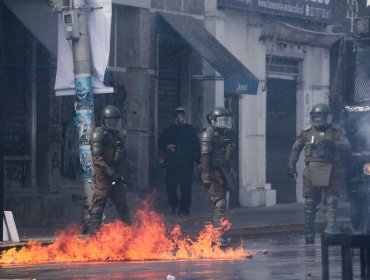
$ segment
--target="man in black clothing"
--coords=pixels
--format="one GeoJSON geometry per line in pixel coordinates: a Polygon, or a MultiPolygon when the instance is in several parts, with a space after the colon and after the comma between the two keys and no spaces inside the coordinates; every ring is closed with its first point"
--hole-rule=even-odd
{"type": "Polygon", "coordinates": [[[178,214],[183,215],[189,215],[191,204],[192,181],[193,173],[193,166],[195,161],[198,165],[200,162],[200,145],[199,138],[195,129],[192,125],[184,123],[186,114],[185,109],[181,107],[177,107],[174,111],[173,115],[174,119],[174,123],[167,127],[159,138],[159,148],[166,154],[165,161],[166,177],[165,181],[166,185],[166,189],[169,205],[172,213],[176,213],[176,209],[178,206],[178,214]],[[180,202],[177,194],[177,186],[180,185],[180,202]]]}

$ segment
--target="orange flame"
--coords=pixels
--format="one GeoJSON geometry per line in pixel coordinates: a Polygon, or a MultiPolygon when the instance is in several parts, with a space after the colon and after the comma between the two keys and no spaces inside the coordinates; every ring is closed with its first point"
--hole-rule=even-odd
{"type": "MultiPolygon", "coordinates": [[[[72,226],[62,231],[58,232],[57,237],[52,244],[45,246],[36,241],[29,241],[28,245],[18,250],[13,248],[3,252],[0,258],[0,264],[27,264],[94,261],[134,261],[157,260],[190,259],[241,259],[251,255],[243,249],[242,243],[236,248],[230,248],[223,250],[220,243],[215,241],[221,236],[222,232],[208,223],[194,241],[188,236],[183,236],[179,225],[175,225],[172,229],[168,229],[165,225],[163,216],[159,215],[153,211],[149,211],[147,206],[137,211],[135,221],[130,227],[118,220],[110,224],[104,224],[96,235],[85,238],[80,237],[80,227],[72,226]]],[[[231,225],[227,220],[223,222],[223,231],[228,230],[231,225]]]]}
{"type": "Polygon", "coordinates": [[[363,171],[365,175],[370,175],[370,163],[366,163],[363,167],[363,171]]]}

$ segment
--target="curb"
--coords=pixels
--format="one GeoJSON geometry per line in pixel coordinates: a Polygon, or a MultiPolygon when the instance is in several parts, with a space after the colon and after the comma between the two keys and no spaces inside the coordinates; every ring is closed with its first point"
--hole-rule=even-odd
{"type": "MultiPolygon", "coordinates": [[[[304,228],[304,223],[290,223],[292,224],[270,225],[254,227],[247,227],[231,228],[227,233],[226,231],[225,236],[230,237],[240,236],[255,235],[275,234],[284,233],[293,233],[302,232],[303,234],[304,228]]],[[[325,229],[326,225],[326,221],[320,221],[315,223],[315,227],[316,231],[321,231],[325,229]]],[[[341,220],[336,223],[341,228],[348,228],[350,225],[350,220],[341,220]]]]}
{"type": "MultiPolygon", "coordinates": [[[[0,252],[8,250],[13,248],[18,249],[22,249],[20,248],[25,247],[27,246],[29,241],[24,240],[16,243],[10,242],[0,242],[0,252]]],[[[52,244],[53,240],[44,240],[42,241],[38,240],[34,240],[37,241],[42,245],[45,246],[51,244],[52,244]]]]}

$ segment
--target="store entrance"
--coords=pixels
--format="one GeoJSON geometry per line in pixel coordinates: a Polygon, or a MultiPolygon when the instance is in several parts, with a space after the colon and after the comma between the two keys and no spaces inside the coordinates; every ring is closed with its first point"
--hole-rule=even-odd
{"type": "Polygon", "coordinates": [[[288,178],[287,173],[287,167],[290,150],[296,136],[296,80],[291,80],[269,78],[267,84],[267,113],[266,120],[266,179],[267,183],[271,183],[272,188],[277,190],[277,203],[293,202],[296,201],[296,186],[295,181],[288,178]]]}

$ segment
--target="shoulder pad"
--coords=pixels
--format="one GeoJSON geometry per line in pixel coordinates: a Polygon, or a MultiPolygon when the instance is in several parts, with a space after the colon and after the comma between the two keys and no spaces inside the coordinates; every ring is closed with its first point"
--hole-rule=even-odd
{"type": "Polygon", "coordinates": [[[97,128],[93,131],[91,135],[91,139],[94,141],[102,141],[104,138],[104,130],[100,129],[100,127],[97,128]]]}
{"type": "Polygon", "coordinates": [[[208,132],[212,133],[216,130],[211,126],[210,126],[206,128],[205,131],[210,131],[208,132]]]}
{"type": "Polygon", "coordinates": [[[206,127],[208,128],[204,129],[201,135],[202,141],[208,141],[213,138],[214,130],[212,127],[206,127]]]}
{"type": "Polygon", "coordinates": [[[310,124],[308,125],[306,125],[303,129],[303,131],[307,131],[311,129],[312,129],[312,125],[310,124]]]}
{"type": "Polygon", "coordinates": [[[93,130],[99,132],[103,132],[104,131],[103,127],[99,126],[100,127],[97,127],[93,130]]]}
{"type": "Polygon", "coordinates": [[[345,131],[340,125],[336,123],[332,123],[331,126],[333,130],[343,132],[341,133],[345,133],[345,131]]]}
{"type": "Polygon", "coordinates": [[[103,147],[105,135],[104,134],[104,130],[97,128],[92,132],[91,137],[90,143],[91,143],[92,154],[95,156],[102,156],[103,154],[103,147]]]}

